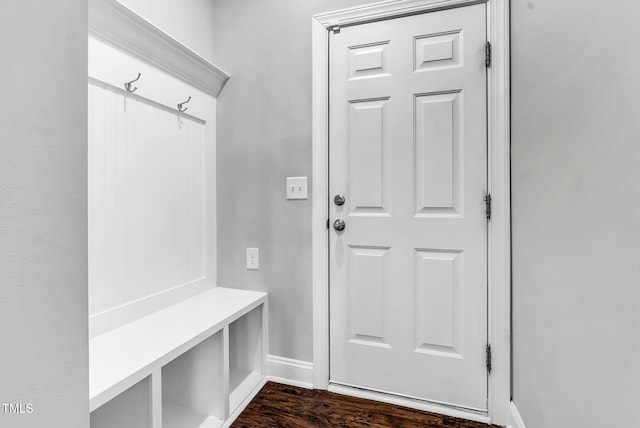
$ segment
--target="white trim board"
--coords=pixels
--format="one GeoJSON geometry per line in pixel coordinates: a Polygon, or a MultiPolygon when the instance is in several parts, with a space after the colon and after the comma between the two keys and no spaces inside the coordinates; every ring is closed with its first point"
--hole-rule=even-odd
{"type": "Polygon", "coordinates": [[[526,428],[525,424],[514,402],[512,400],[509,404],[509,417],[508,421],[506,425],[507,428],[526,428]]]}
{"type": "Polygon", "coordinates": [[[381,392],[357,388],[345,385],[335,384],[331,383],[328,388],[329,391],[345,395],[371,400],[412,408],[427,412],[435,413],[468,420],[484,423],[490,423],[489,417],[481,413],[459,408],[424,401],[381,392]]]}
{"type": "Polygon", "coordinates": [[[268,355],[266,361],[267,369],[266,373],[269,380],[275,382],[309,389],[313,388],[313,363],[272,355],[268,355]]]}
{"type": "MultiPolygon", "coordinates": [[[[489,224],[489,246],[488,335],[492,350],[492,371],[489,377],[488,406],[488,419],[500,425],[506,425],[510,398],[510,220],[509,109],[509,0],[487,0],[488,38],[493,47],[492,64],[488,71],[488,147],[489,171],[488,184],[492,199],[492,218],[489,224]]],[[[312,234],[314,361],[314,388],[329,389],[328,242],[326,223],[328,212],[328,44],[328,29],[333,26],[350,25],[418,13],[478,3],[478,0],[391,0],[322,14],[312,17],[312,60],[313,101],[312,120],[313,182],[312,234]]]]}
{"type": "Polygon", "coordinates": [[[152,24],[116,0],[89,0],[89,34],[93,36],[104,40],[135,56],[140,58],[212,96],[217,96],[229,77],[227,73],[152,24]]]}
{"type": "Polygon", "coordinates": [[[492,196],[492,217],[489,223],[488,282],[488,335],[492,350],[492,363],[493,369],[489,377],[488,406],[492,422],[501,425],[506,423],[511,393],[511,257],[510,138],[510,117],[509,0],[490,0],[488,4],[488,39],[492,44],[492,63],[488,71],[488,132],[489,190],[492,196]]]}
{"type": "Polygon", "coordinates": [[[203,281],[197,281],[191,283],[183,284],[127,303],[89,316],[89,338],[93,338],[143,317],[195,296],[213,288],[212,286],[203,281]]]}
{"type": "Polygon", "coordinates": [[[182,117],[195,119],[201,122],[215,122],[215,111],[211,107],[216,102],[214,97],[143,59],[121,49],[108,42],[90,35],[88,41],[88,67],[89,83],[96,84],[105,84],[111,86],[113,90],[125,96],[125,101],[131,99],[159,104],[171,113],[178,114],[182,117]],[[130,93],[125,90],[125,83],[137,78],[139,72],[141,76],[132,84],[136,92],[130,93]],[[179,112],[177,105],[187,99],[191,97],[185,106],[186,112],[179,112]]]}
{"type": "Polygon", "coordinates": [[[490,0],[390,0],[326,13],[316,14],[314,18],[325,27],[354,25],[366,22],[422,13],[435,10],[446,9],[480,3],[485,3],[490,0]]]}

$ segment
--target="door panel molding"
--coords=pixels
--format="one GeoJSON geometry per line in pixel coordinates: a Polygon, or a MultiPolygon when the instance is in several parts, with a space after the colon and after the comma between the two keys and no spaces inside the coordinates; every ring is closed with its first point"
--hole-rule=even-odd
{"type": "MultiPolygon", "coordinates": [[[[313,88],[312,137],[313,157],[312,230],[313,252],[313,288],[314,310],[313,318],[314,368],[314,388],[329,389],[328,235],[326,225],[328,214],[328,56],[328,31],[335,26],[343,26],[486,2],[488,9],[488,39],[492,45],[492,63],[488,71],[488,187],[492,197],[493,209],[489,225],[488,274],[489,279],[488,300],[488,340],[492,348],[492,370],[489,376],[487,420],[503,425],[507,422],[510,397],[510,221],[509,84],[509,2],[505,0],[393,0],[317,15],[312,18],[312,33],[313,59],[312,72],[313,88]]],[[[437,412],[460,416],[460,409],[439,405],[437,412]]],[[[373,58],[369,58],[369,67],[373,67],[373,58]]]]}

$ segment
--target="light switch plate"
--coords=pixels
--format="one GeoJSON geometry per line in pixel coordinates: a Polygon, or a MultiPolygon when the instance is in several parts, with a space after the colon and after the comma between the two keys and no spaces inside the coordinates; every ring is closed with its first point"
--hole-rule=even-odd
{"type": "Polygon", "coordinates": [[[257,248],[247,248],[246,251],[246,268],[250,270],[258,270],[259,268],[259,249],[257,248]]]}
{"type": "Polygon", "coordinates": [[[286,191],[287,199],[308,199],[307,184],[307,176],[303,177],[287,177],[286,182],[287,187],[286,191]]]}

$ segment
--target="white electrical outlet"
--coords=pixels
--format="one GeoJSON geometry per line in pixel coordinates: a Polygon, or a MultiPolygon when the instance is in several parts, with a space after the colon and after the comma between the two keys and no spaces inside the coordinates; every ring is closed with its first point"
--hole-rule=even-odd
{"type": "Polygon", "coordinates": [[[259,249],[257,248],[247,248],[246,251],[246,268],[252,270],[258,270],[259,268],[259,249]]]}
{"type": "Polygon", "coordinates": [[[307,186],[307,177],[287,177],[286,182],[287,189],[286,190],[287,199],[308,199],[307,186]]]}

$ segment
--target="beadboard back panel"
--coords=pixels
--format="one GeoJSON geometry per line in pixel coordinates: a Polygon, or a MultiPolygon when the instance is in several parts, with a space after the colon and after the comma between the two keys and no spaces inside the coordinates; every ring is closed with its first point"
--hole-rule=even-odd
{"type": "Polygon", "coordinates": [[[215,99],[160,69],[105,42],[90,38],[88,119],[89,127],[88,168],[89,194],[89,308],[91,337],[176,302],[215,285],[215,99]],[[132,93],[125,90],[120,77],[131,74],[134,79],[141,69],[143,78],[131,85],[140,89],[132,93]],[[186,111],[180,112],[172,100],[185,101],[191,95],[193,102],[184,105],[186,111]]]}
{"type": "Polygon", "coordinates": [[[203,159],[205,147],[202,121],[179,116],[158,104],[137,97],[127,96],[122,91],[94,81],[89,84],[89,197],[90,315],[185,284],[202,280],[205,276],[204,172],[203,159]]]}

